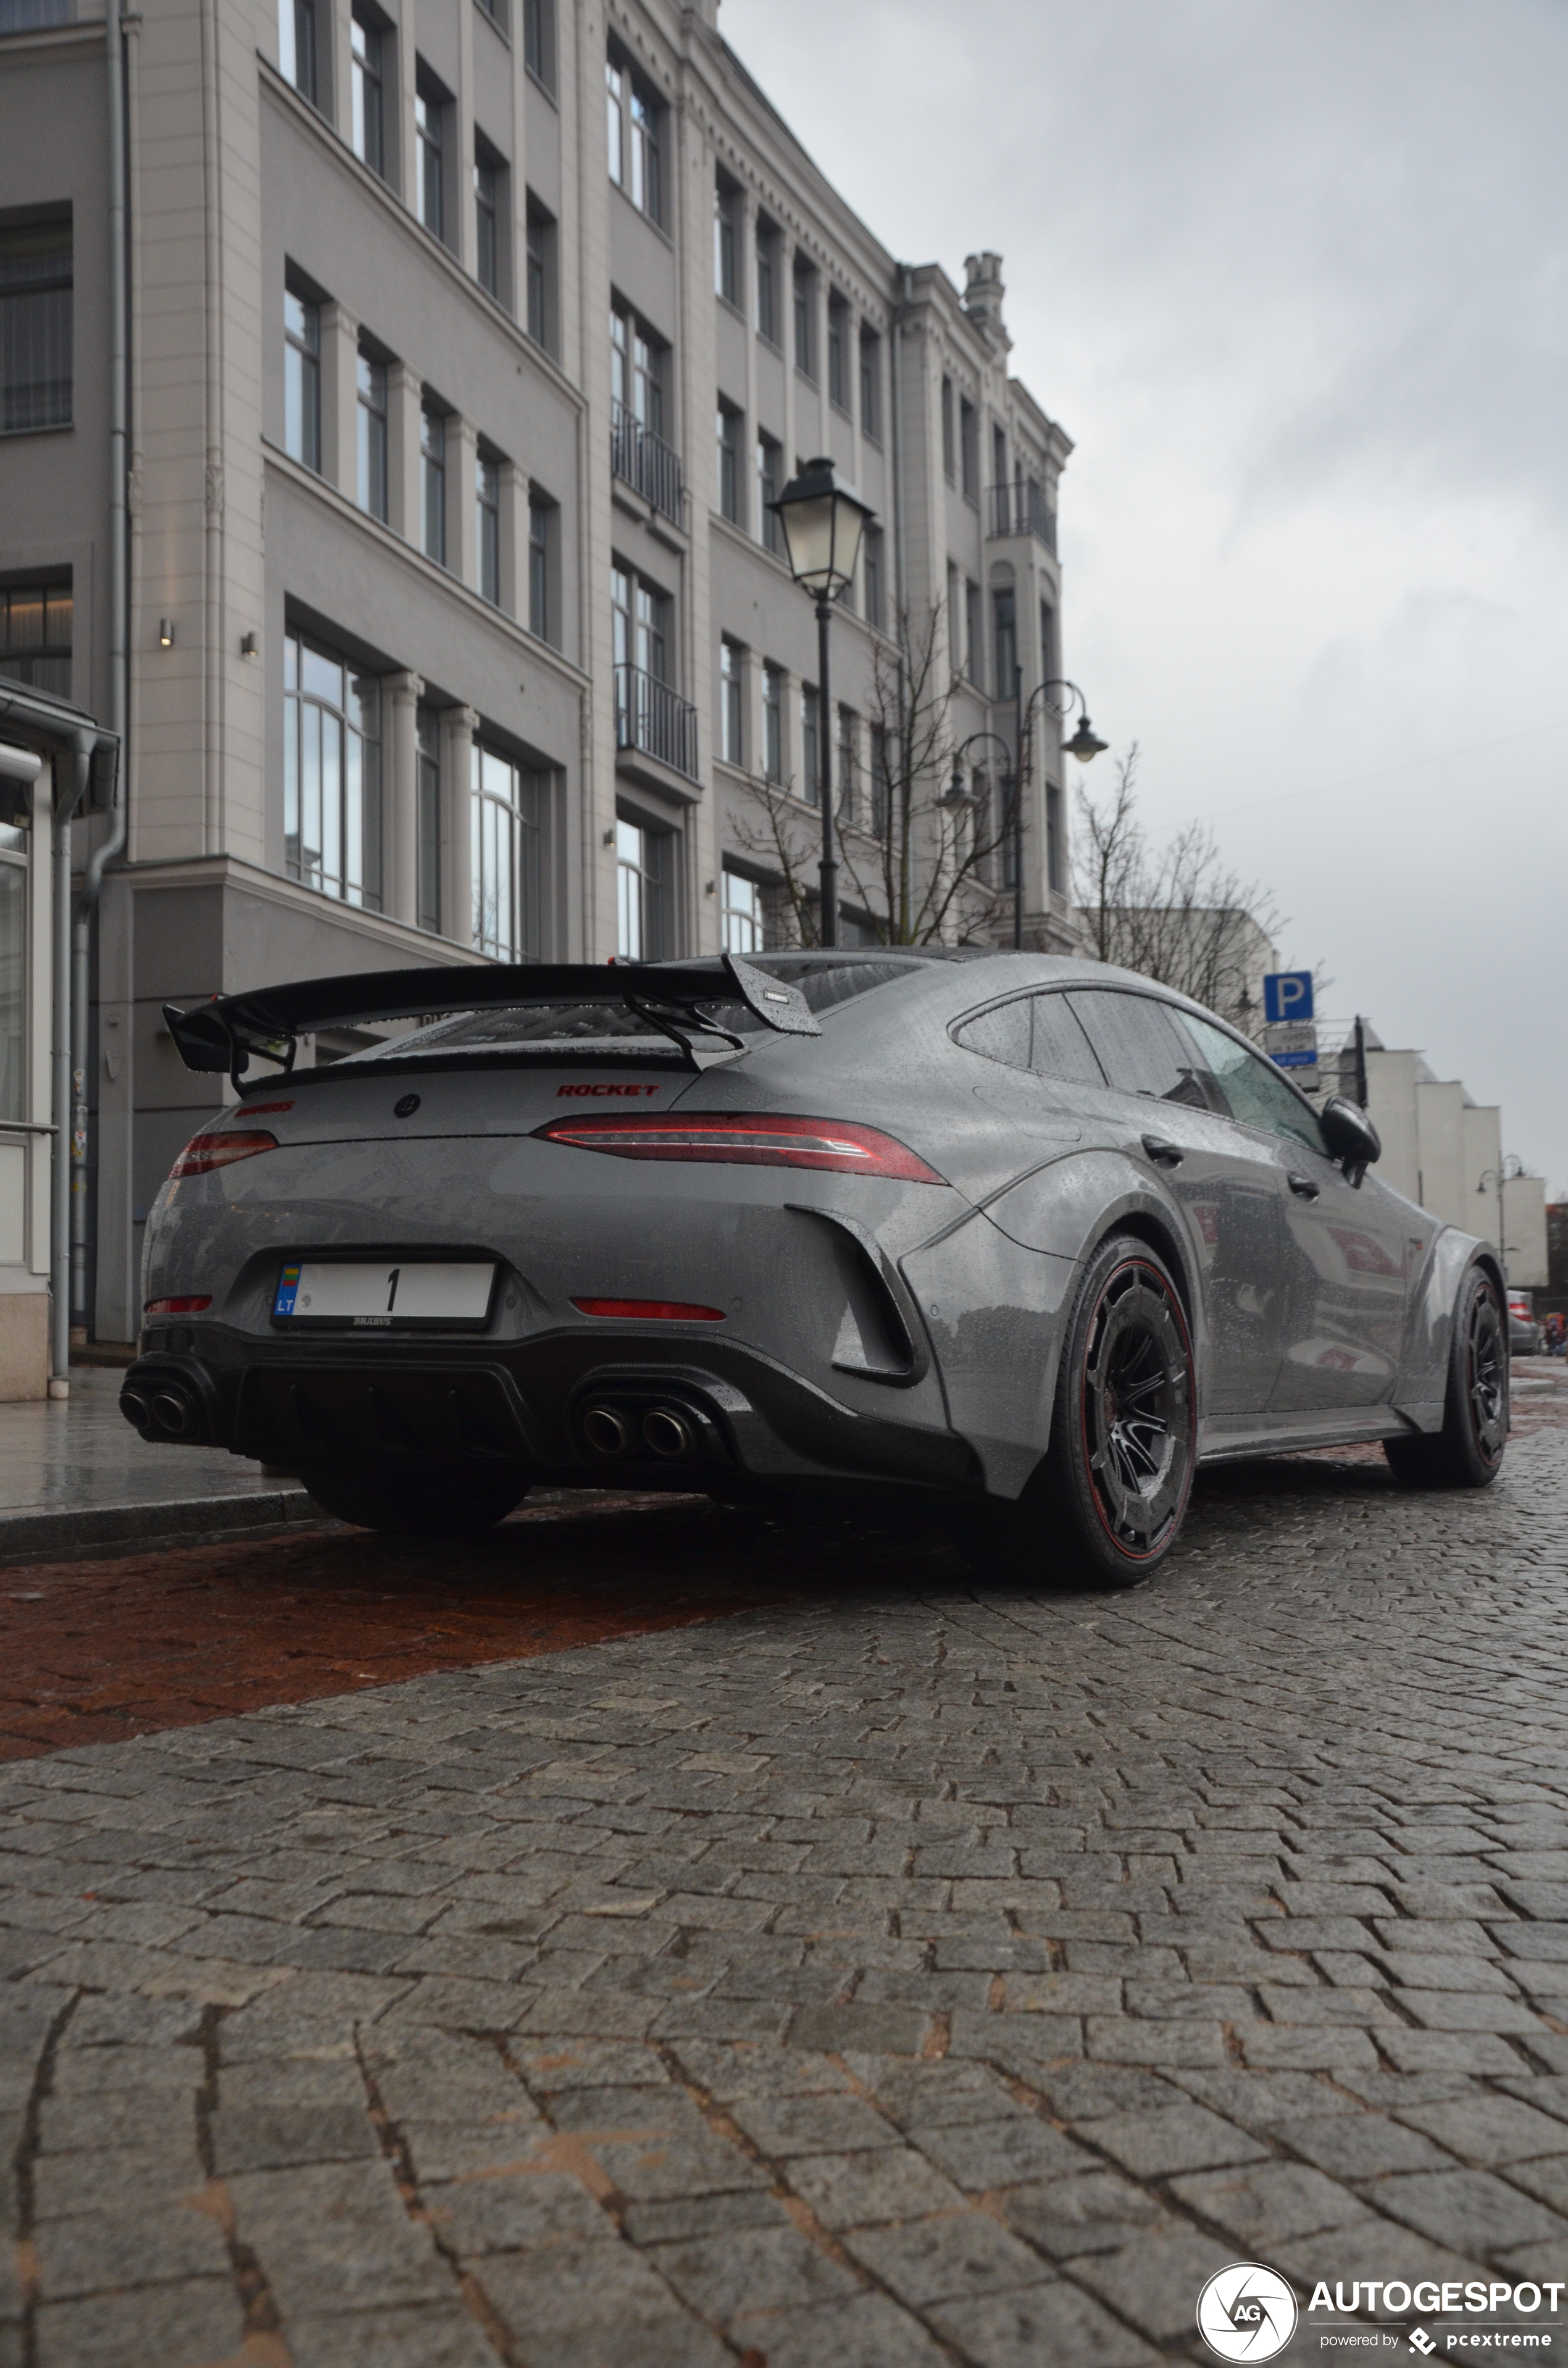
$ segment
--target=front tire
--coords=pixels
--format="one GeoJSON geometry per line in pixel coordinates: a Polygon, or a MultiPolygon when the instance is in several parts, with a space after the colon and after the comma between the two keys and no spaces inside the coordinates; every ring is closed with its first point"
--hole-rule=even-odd
{"type": "Polygon", "coordinates": [[[1164,1261],[1142,1240],[1127,1235],[1108,1238],[1094,1257],[1080,1286],[1064,1340],[1040,1503],[1052,1523],[1061,1561],[1073,1575],[1100,1586],[1129,1587],[1155,1570],[1175,1543],[1187,1508],[1196,1462],[1196,1386],[1189,1329],[1177,1286],[1164,1261]]]}
{"type": "Polygon", "coordinates": [[[1509,1360],[1506,1318],[1495,1282],[1483,1268],[1472,1267],[1464,1278],[1456,1304],[1443,1425],[1437,1434],[1398,1437],[1384,1441],[1384,1453],[1398,1482],[1411,1487],[1481,1487],[1492,1484],[1500,1470],[1509,1428],[1509,1360]]]}
{"type": "Polygon", "coordinates": [[[514,1509],[531,1486],[528,1476],[514,1470],[502,1474],[479,1476],[450,1467],[423,1465],[414,1461],[369,1459],[358,1463],[307,1467],[299,1475],[306,1490],[325,1511],[350,1524],[385,1532],[417,1537],[476,1537],[487,1531],[514,1509]]]}

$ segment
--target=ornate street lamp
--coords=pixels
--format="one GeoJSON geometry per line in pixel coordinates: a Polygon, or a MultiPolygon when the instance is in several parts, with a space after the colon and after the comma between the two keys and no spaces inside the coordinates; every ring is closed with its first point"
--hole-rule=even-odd
{"type": "Polygon", "coordinates": [[[854,495],[835,484],[832,458],[812,459],[768,507],[778,517],[793,579],[814,597],[819,636],[818,731],[818,768],[822,819],[820,939],[824,948],[837,945],[837,864],[835,849],[832,777],[833,717],[830,695],[829,633],[832,603],[853,579],[865,525],[874,513],[854,495]]]}
{"type": "Polygon", "coordinates": [[[1026,703],[1022,696],[1022,668],[1015,668],[1014,696],[1017,761],[1014,774],[1010,829],[1014,894],[1013,944],[1016,950],[1022,948],[1024,909],[1022,809],[1030,769],[1026,731],[1032,731],[1032,715],[1036,705],[1043,701],[1059,722],[1065,722],[1076,702],[1082,716],[1073,738],[1063,744],[1063,753],[1086,765],[1108,746],[1092,729],[1084,695],[1077,686],[1065,678],[1047,678],[1030,695],[1026,703]],[[1071,695],[1063,703],[1047,698],[1047,694],[1060,689],[1071,695]]]}

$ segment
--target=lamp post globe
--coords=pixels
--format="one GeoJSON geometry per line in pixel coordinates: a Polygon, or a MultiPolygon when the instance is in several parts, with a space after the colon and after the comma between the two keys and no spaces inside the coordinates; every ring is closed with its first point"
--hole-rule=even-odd
{"type": "Polygon", "coordinates": [[[865,527],[874,512],[835,480],[833,460],[824,456],[809,461],[768,507],[778,518],[791,575],[814,598],[819,639],[818,728],[818,788],[823,817],[819,936],[824,948],[837,944],[837,865],[835,850],[832,772],[833,719],[830,694],[829,633],[832,602],[853,580],[865,527]]]}

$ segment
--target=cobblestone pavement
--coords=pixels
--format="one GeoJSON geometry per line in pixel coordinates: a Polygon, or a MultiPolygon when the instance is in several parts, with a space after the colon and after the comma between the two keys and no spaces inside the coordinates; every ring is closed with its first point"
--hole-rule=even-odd
{"type": "Polygon", "coordinates": [[[0,2362],[33,2368],[1120,2368],[1197,2356],[1193,2305],[1211,2267],[1260,2259],[1298,2279],[1568,2279],[1567,1452],[1560,1432],[1516,1440],[1500,1486],[1480,1496],[1411,1496],[1372,1466],[1303,1463],[1211,1478],[1173,1565],[1128,1596],[1062,1595],[936,1555],[848,1591],[15,1763],[0,1771],[0,2072],[16,2245],[0,2274],[0,2362]]]}

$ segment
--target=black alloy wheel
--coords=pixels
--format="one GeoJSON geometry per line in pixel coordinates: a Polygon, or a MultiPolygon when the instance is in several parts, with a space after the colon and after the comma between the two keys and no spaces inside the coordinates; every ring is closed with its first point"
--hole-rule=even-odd
{"type": "Polygon", "coordinates": [[[1466,1274],[1456,1299],[1443,1426],[1437,1434],[1403,1436],[1384,1441],[1384,1453],[1397,1479],[1405,1486],[1426,1487],[1485,1486],[1500,1470],[1510,1424],[1508,1324],[1496,1281],[1485,1269],[1475,1265],[1466,1274]]]}
{"type": "Polygon", "coordinates": [[[1119,1235],[1103,1244],[1084,1277],[1064,1344],[1045,1478],[1063,1559],[1074,1571],[1100,1584],[1131,1585],[1150,1573],[1168,1554],[1185,1516],[1196,1462],[1195,1379],[1189,1330],[1177,1287],[1164,1261],[1142,1241],[1119,1235]]]}

